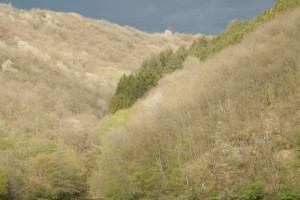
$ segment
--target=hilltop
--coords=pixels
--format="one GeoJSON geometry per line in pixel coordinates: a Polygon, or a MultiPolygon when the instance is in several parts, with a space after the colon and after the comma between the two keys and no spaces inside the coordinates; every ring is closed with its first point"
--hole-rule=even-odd
{"type": "MultiPolygon", "coordinates": [[[[140,66],[143,60],[150,55],[161,51],[165,49],[176,49],[180,47],[189,45],[197,35],[179,34],[170,35],[162,34],[149,34],[142,32],[130,27],[124,27],[101,20],[95,20],[83,17],[74,13],[59,13],[43,10],[34,9],[30,11],[19,10],[4,4],[0,4],[0,10],[1,38],[0,43],[1,53],[1,65],[10,60],[18,71],[28,71],[32,74],[29,66],[35,65],[35,69],[40,69],[41,73],[53,74],[54,73],[58,74],[65,80],[71,80],[75,82],[81,82],[82,87],[86,87],[95,91],[98,86],[97,92],[101,100],[108,101],[112,95],[118,81],[122,74],[136,71],[140,66]]],[[[55,78],[50,78],[46,81],[55,82],[55,78]]]]}

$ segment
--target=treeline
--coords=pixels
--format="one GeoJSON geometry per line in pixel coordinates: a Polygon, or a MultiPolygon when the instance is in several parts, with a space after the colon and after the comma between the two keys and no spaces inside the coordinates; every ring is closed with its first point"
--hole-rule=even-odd
{"type": "Polygon", "coordinates": [[[115,112],[121,109],[125,109],[131,107],[138,98],[142,96],[153,87],[157,85],[158,81],[166,74],[182,68],[182,64],[185,59],[187,55],[187,50],[182,47],[174,53],[173,50],[167,50],[162,52],[158,55],[154,55],[150,58],[144,61],[140,69],[137,73],[128,75],[128,76],[124,74],[121,78],[118,84],[115,94],[112,98],[110,105],[110,111],[114,113],[115,112]]]}
{"type": "Polygon", "coordinates": [[[300,5],[300,0],[278,0],[274,7],[269,9],[251,21],[243,21],[234,20],[229,23],[225,32],[221,33],[212,39],[210,40],[204,36],[201,37],[192,44],[189,49],[180,48],[177,52],[173,53],[170,49],[157,55],[154,55],[143,63],[139,72],[128,76],[124,75],[120,80],[116,91],[110,102],[110,111],[113,113],[121,109],[125,109],[131,107],[137,99],[143,96],[148,91],[157,84],[160,79],[166,74],[182,68],[182,64],[187,56],[190,55],[198,57],[202,61],[214,54],[231,45],[239,43],[247,33],[253,31],[256,27],[273,19],[279,14],[283,13],[289,9],[300,5]]]}
{"type": "Polygon", "coordinates": [[[273,8],[271,8],[259,15],[251,21],[247,21],[243,20],[242,21],[234,20],[229,23],[225,32],[221,33],[215,37],[211,40],[207,41],[205,38],[201,38],[194,42],[191,46],[189,50],[189,54],[197,57],[201,60],[205,60],[210,56],[221,51],[223,49],[231,45],[237,44],[242,40],[245,35],[253,30],[260,25],[272,20],[279,14],[283,13],[289,9],[293,8],[300,5],[300,0],[278,0],[273,8]]]}

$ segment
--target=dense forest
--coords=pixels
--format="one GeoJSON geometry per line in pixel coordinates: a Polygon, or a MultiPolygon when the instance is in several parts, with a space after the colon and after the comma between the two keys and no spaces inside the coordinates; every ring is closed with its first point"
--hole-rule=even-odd
{"type": "Polygon", "coordinates": [[[164,35],[148,35],[132,29],[118,27],[107,22],[94,22],[72,14],[66,15],[37,10],[28,12],[4,6],[0,8],[0,84],[0,200],[84,200],[88,199],[129,200],[171,199],[198,200],[202,199],[215,200],[231,199],[252,200],[268,199],[283,200],[300,200],[300,4],[300,0],[278,0],[275,5],[250,21],[230,21],[225,32],[215,36],[174,34],[171,39],[164,35]],[[54,35],[47,48],[29,39],[33,33],[40,42],[50,33],[54,35]],[[104,43],[97,38],[105,38],[105,44],[121,50],[105,49],[104,53],[98,53],[104,43]],[[68,37],[72,32],[75,23],[82,32],[68,37]],[[82,40],[92,33],[93,37],[87,42],[82,40]],[[114,66],[96,68],[96,64],[114,66]],[[110,34],[111,30],[118,30],[120,34],[110,34]],[[10,16],[10,22],[4,20],[5,15],[10,16]],[[24,32],[18,31],[21,26],[24,32]],[[98,44],[93,48],[92,43],[98,44]]]}

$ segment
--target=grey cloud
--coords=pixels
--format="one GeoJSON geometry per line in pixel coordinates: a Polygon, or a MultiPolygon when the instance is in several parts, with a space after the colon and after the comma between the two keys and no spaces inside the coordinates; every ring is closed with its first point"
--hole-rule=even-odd
{"type": "Polygon", "coordinates": [[[224,30],[231,19],[251,19],[261,12],[274,4],[276,0],[189,0],[0,0],[5,3],[11,2],[13,6],[24,9],[39,8],[67,12],[76,12],[84,16],[99,19],[104,19],[122,25],[128,25],[139,29],[143,31],[152,32],[163,32],[167,27],[172,26],[176,32],[189,32],[209,34],[216,34],[224,30]]]}

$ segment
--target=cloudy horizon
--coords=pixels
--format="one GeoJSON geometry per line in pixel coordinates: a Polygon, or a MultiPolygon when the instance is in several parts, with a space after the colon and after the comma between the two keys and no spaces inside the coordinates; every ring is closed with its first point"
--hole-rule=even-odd
{"type": "Polygon", "coordinates": [[[0,0],[0,3],[10,3],[15,7],[19,9],[24,9],[28,10],[34,8],[45,9],[60,12],[74,12],[90,18],[106,20],[123,26],[127,25],[149,33],[162,32],[169,27],[172,27],[175,32],[186,32],[208,34],[217,34],[225,30],[229,21],[235,19],[242,20],[250,20],[265,10],[274,5],[276,0],[213,0],[209,1],[199,0],[138,0],[86,0],[83,4],[81,0],[45,0],[41,1],[35,0],[0,0]]]}

